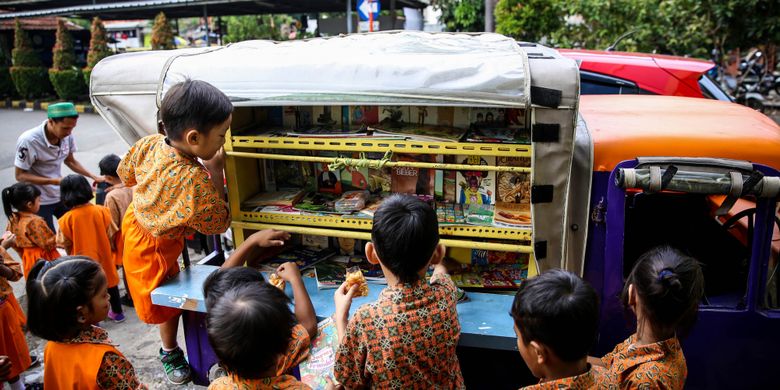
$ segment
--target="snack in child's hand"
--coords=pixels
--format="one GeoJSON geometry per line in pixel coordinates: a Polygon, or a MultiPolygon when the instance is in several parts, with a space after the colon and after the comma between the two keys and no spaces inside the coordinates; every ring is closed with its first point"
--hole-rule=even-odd
{"type": "Polygon", "coordinates": [[[346,289],[350,289],[354,285],[358,285],[357,291],[353,297],[360,297],[368,295],[368,288],[366,280],[359,266],[354,266],[346,269],[346,281],[348,285],[346,289]]]}
{"type": "Polygon", "coordinates": [[[268,282],[272,285],[282,290],[286,289],[285,288],[285,281],[275,273],[270,273],[268,282]]]}

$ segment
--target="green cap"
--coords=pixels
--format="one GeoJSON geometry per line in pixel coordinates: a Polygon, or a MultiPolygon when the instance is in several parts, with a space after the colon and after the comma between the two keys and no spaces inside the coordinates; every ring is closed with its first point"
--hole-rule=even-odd
{"type": "Polygon", "coordinates": [[[79,115],[73,103],[69,102],[60,102],[62,103],[50,104],[47,109],[48,118],[53,119],[57,118],[70,117],[76,117],[79,115]]]}

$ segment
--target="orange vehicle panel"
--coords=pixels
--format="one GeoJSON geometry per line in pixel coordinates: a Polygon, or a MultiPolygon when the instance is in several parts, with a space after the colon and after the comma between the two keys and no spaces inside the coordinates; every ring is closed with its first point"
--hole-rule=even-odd
{"type": "Polygon", "coordinates": [[[586,123],[594,142],[594,171],[612,171],[619,162],[640,157],[703,157],[742,160],[780,168],[780,126],[763,114],[738,104],[705,99],[663,96],[631,95],[585,95],[580,98],[579,112],[586,123]]]}

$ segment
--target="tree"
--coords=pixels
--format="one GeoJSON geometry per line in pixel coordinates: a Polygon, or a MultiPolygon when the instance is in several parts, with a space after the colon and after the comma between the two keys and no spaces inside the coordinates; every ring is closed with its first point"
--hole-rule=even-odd
{"type": "Polygon", "coordinates": [[[550,34],[561,29],[563,25],[563,3],[555,0],[499,0],[495,8],[496,32],[513,37],[519,40],[534,42],[542,41],[545,37],[549,38],[550,34]]]}
{"type": "Polygon", "coordinates": [[[151,45],[153,50],[166,50],[175,49],[174,36],[172,29],[164,13],[160,12],[155,18],[152,30],[151,45]]]}
{"type": "Polygon", "coordinates": [[[84,93],[85,88],[83,76],[81,70],[76,67],[76,58],[72,38],[68,30],[64,19],[59,19],[56,35],[56,41],[53,50],[53,66],[49,70],[49,78],[58,96],[63,100],[72,100],[84,93]]]}
{"type": "Polygon", "coordinates": [[[30,38],[22,28],[21,22],[17,19],[15,24],[14,47],[12,54],[12,66],[10,69],[10,74],[17,92],[24,98],[35,98],[40,97],[51,90],[46,68],[42,66],[41,61],[32,46],[30,38]]]}
{"type": "Polygon", "coordinates": [[[224,18],[227,25],[227,34],[223,35],[226,43],[231,43],[255,39],[287,40],[289,38],[281,33],[281,25],[288,24],[294,20],[290,15],[283,14],[258,16],[254,15],[238,16],[231,16],[224,18]]]}
{"type": "Polygon", "coordinates": [[[7,54],[3,39],[0,39],[0,97],[5,97],[12,96],[15,92],[14,85],[9,72],[10,60],[7,54]]]}
{"type": "Polygon", "coordinates": [[[441,10],[442,14],[439,20],[444,24],[447,31],[460,32],[481,32],[485,30],[484,17],[485,11],[484,4],[484,0],[436,0],[432,3],[436,9],[441,10]]]}
{"type": "Polygon", "coordinates": [[[84,78],[87,85],[89,85],[92,68],[102,59],[112,54],[107,42],[106,28],[99,17],[95,17],[92,22],[91,29],[90,47],[87,56],[87,65],[83,70],[84,78]]]}

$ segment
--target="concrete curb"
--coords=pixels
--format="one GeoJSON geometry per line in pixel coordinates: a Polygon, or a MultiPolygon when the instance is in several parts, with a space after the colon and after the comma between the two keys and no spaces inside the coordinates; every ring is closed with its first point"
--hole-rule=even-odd
{"type": "MultiPolygon", "coordinates": [[[[0,104],[0,108],[19,109],[25,109],[29,108],[35,110],[47,110],[49,104],[55,103],[53,102],[43,102],[39,100],[32,101],[18,100],[12,100],[11,98],[7,98],[2,101],[2,104],[0,104]]],[[[90,104],[85,105],[81,104],[76,104],[75,107],[78,113],[96,113],[96,111],[92,105],[90,104]]]]}

